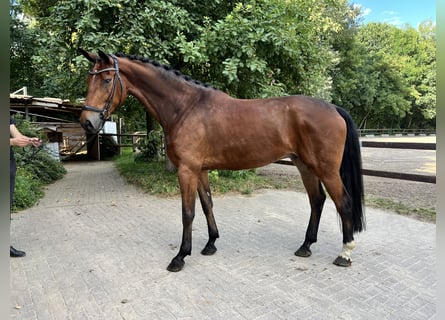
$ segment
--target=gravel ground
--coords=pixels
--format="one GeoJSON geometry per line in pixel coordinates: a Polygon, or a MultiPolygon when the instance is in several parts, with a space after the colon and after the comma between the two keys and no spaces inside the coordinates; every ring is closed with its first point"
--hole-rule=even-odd
{"type": "Polygon", "coordinates": [[[399,202],[410,207],[417,208],[435,209],[436,205],[436,184],[408,181],[404,181],[393,179],[388,179],[376,177],[366,176],[365,175],[364,180],[365,193],[375,198],[379,198],[390,199],[396,202],[399,202]]]}

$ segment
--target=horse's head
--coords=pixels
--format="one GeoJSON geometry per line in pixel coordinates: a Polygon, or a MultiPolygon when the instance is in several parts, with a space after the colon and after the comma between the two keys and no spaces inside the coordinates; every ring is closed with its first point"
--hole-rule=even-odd
{"type": "Polygon", "coordinates": [[[88,86],[86,100],[80,116],[80,122],[83,128],[89,133],[95,134],[101,130],[105,122],[119,105],[123,103],[126,97],[126,91],[119,73],[119,68],[117,56],[112,55],[108,55],[99,50],[99,55],[92,54],[82,49],[79,49],[82,55],[94,64],[93,68],[89,72],[87,83],[88,86]]]}

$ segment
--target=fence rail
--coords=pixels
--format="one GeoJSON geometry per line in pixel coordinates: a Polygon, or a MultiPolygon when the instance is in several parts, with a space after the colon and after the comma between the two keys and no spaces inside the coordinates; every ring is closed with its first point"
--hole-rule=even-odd
{"type": "MultiPolygon", "coordinates": [[[[380,177],[403,180],[415,181],[420,182],[431,183],[436,184],[436,175],[429,175],[415,174],[395,172],[385,171],[366,169],[362,169],[362,174],[364,175],[380,177]]],[[[430,150],[436,150],[436,143],[413,143],[405,142],[407,143],[397,142],[387,142],[365,141],[361,141],[362,147],[382,148],[405,149],[430,150]]],[[[274,163],[288,165],[293,165],[292,161],[286,160],[279,160],[274,163]]]]}
{"type": "Polygon", "coordinates": [[[380,148],[401,149],[407,149],[428,150],[436,150],[436,143],[426,143],[404,142],[391,142],[371,141],[361,141],[361,147],[380,148]]]}
{"type": "Polygon", "coordinates": [[[436,182],[436,176],[428,175],[413,174],[394,172],[383,171],[367,169],[362,169],[362,172],[364,175],[380,177],[395,179],[403,180],[407,180],[420,182],[431,183],[435,184],[436,182]]]}
{"type": "Polygon", "coordinates": [[[388,128],[384,129],[358,129],[359,135],[362,136],[373,135],[377,136],[386,135],[408,135],[412,136],[431,135],[435,135],[436,133],[435,129],[403,129],[388,128]]]}

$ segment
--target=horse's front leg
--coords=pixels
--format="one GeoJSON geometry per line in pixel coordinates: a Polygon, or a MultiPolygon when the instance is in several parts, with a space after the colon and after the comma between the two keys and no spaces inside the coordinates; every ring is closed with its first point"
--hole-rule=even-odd
{"type": "Polygon", "coordinates": [[[178,178],[180,187],[182,202],[182,216],[183,230],[182,241],[179,252],[172,260],[166,269],[169,271],[176,272],[181,270],[185,264],[184,259],[187,255],[191,255],[192,241],[192,225],[195,213],[195,200],[199,176],[199,173],[195,173],[187,167],[178,167],[178,178]]]}
{"type": "Polygon", "coordinates": [[[198,192],[202,208],[206,218],[207,222],[209,239],[205,247],[201,252],[204,255],[213,255],[217,250],[214,244],[217,238],[219,238],[219,234],[216,223],[213,213],[213,205],[210,188],[208,173],[207,169],[206,171],[201,172],[198,188],[198,192]]]}

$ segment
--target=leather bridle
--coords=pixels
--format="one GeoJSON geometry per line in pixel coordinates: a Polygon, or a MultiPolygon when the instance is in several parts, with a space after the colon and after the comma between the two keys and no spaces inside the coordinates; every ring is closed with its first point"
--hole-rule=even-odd
{"type": "Polygon", "coordinates": [[[119,67],[117,57],[114,55],[110,55],[114,62],[114,67],[107,68],[100,70],[89,71],[89,75],[96,75],[104,72],[111,71],[115,71],[113,79],[113,83],[112,90],[109,95],[107,99],[103,108],[99,108],[87,105],[82,106],[82,110],[91,111],[100,113],[100,117],[102,121],[104,121],[109,118],[110,114],[108,113],[110,108],[115,94],[117,82],[119,82],[120,87],[121,91],[121,96],[119,100],[119,104],[121,103],[123,90],[123,86],[122,81],[119,74],[119,67]]]}

